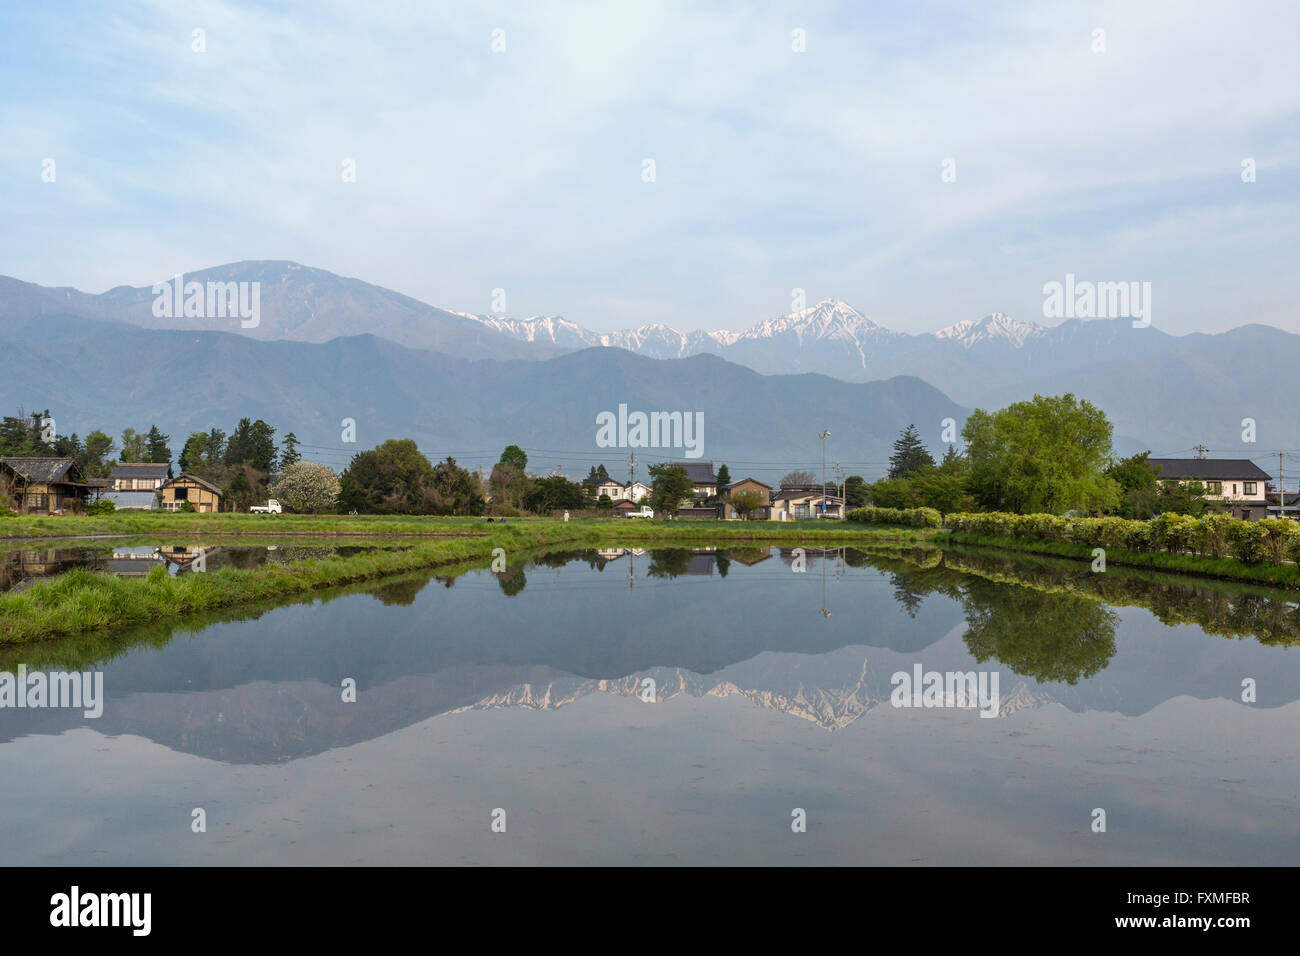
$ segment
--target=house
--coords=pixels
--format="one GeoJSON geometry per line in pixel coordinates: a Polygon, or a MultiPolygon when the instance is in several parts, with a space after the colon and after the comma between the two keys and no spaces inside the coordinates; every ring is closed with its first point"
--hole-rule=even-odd
{"type": "Polygon", "coordinates": [[[632,500],[623,499],[614,503],[613,509],[613,513],[617,515],[622,516],[637,510],[637,506],[632,500]]]}
{"type": "Polygon", "coordinates": [[[625,486],[621,483],[612,479],[608,479],[595,483],[596,497],[598,498],[602,495],[606,495],[613,501],[621,500],[624,496],[625,486]]]}
{"type": "Polygon", "coordinates": [[[155,463],[117,462],[109,474],[110,492],[145,491],[156,492],[170,476],[171,466],[167,463],[159,464],[155,463]]]}
{"type": "Polygon", "coordinates": [[[772,497],[769,520],[787,521],[821,517],[828,518],[844,518],[844,498],[825,494],[820,487],[795,487],[779,489],[772,497]]]}
{"type": "Polygon", "coordinates": [[[632,481],[624,487],[624,499],[633,502],[639,502],[643,499],[649,496],[652,490],[651,487],[640,481],[632,481]]]}
{"type": "Polygon", "coordinates": [[[686,473],[693,486],[693,496],[697,499],[707,499],[717,496],[717,480],[712,461],[671,461],[669,466],[683,469],[686,473]]]}
{"type": "Polygon", "coordinates": [[[741,518],[740,514],[730,504],[737,494],[745,492],[756,492],[762,496],[763,504],[750,513],[750,519],[767,520],[771,518],[771,497],[775,488],[750,477],[734,482],[723,489],[725,496],[729,500],[722,506],[723,518],[741,518]]]}
{"type": "Polygon", "coordinates": [[[1249,459],[1192,459],[1148,458],[1148,464],[1157,470],[1158,481],[1166,484],[1199,482],[1207,488],[1206,500],[1224,505],[1232,516],[1255,521],[1267,516],[1266,484],[1271,476],[1249,459]]]}
{"type": "Polygon", "coordinates": [[[190,502],[199,513],[215,513],[221,510],[222,493],[219,488],[207,481],[186,472],[177,477],[164,481],[160,487],[161,505],[163,511],[176,511],[181,509],[185,502],[190,502]]]}
{"type": "Polygon", "coordinates": [[[0,457],[0,495],[8,494],[20,514],[48,515],[79,504],[93,489],[84,480],[73,458],[36,458],[0,457]]]}

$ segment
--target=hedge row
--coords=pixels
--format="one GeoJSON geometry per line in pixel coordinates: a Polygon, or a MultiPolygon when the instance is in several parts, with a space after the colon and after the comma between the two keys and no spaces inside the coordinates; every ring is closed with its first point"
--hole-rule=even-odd
{"type": "Polygon", "coordinates": [[[1016,515],[1008,513],[950,513],[945,520],[946,527],[956,532],[1034,540],[1061,541],[1093,547],[1111,547],[1143,552],[1191,553],[1214,558],[1231,557],[1243,563],[1280,565],[1287,561],[1300,563],[1300,524],[1284,518],[1269,518],[1253,522],[1217,513],[1198,518],[1169,512],[1147,521],[1111,517],[1095,518],[1068,518],[1047,514],[1016,515]]]}
{"type": "Polygon", "coordinates": [[[903,525],[926,528],[941,528],[942,519],[939,511],[926,507],[907,509],[864,507],[850,510],[846,516],[847,520],[860,523],[874,524],[903,525]]]}

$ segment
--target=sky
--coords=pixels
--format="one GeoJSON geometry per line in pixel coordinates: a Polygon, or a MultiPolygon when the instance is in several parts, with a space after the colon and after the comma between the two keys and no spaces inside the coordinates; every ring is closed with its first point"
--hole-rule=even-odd
{"type": "Polygon", "coordinates": [[[486,314],[503,301],[508,315],[558,314],[601,332],[659,321],[681,329],[739,329],[791,311],[797,297],[841,299],[899,332],[925,332],[996,311],[1045,324],[1043,284],[1064,279],[1151,282],[1151,324],[1175,335],[1262,322],[1300,333],[1300,314],[1289,286],[1300,250],[1300,73],[1295,54],[1300,8],[1295,2],[933,3],[712,3],[198,2],[119,0],[109,3],[8,3],[0,13],[0,275],[96,292],[242,259],[286,259],[375,283],[447,309],[486,314]]]}

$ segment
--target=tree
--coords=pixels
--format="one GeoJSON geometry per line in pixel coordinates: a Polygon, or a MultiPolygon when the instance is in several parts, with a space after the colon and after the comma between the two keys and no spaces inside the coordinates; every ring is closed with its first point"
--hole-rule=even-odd
{"type": "Polygon", "coordinates": [[[938,467],[940,471],[951,474],[965,472],[967,466],[967,462],[965,456],[957,451],[953,445],[949,444],[947,449],[938,467]]]}
{"type": "Polygon", "coordinates": [[[962,432],[970,465],[970,488],[976,500],[986,508],[1020,513],[1037,512],[1062,513],[1073,508],[1092,513],[1116,506],[1119,498],[1119,485],[1101,472],[1111,456],[1112,427],[1102,410],[1068,393],[1063,396],[1035,396],[994,413],[976,409],[967,420],[962,432]]]}
{"type": "Polygon", "coordinates": [[[780,479],[780,488],[816,487],[818,483],[816,476],[807,471],[797,470],[788,473],[780,479]]]}
{"type": "Polygon", "coordinates": [[[499,464],[513,466],[522,475],[526,473],[528,458],[523,449],[519,446],[512,444],[505,447],[499,460],[499,464]]]}
{"type": "Polygon", "coordinates": [[[420,509],[427,507],[426,490],[432,487],[434,479],[433,467],[411,439],[390,439],[374,449],[355,454],[340,478],[340,506],[344,509],[367,513],[428,513],[420,509]]]}
{"type": "Polygon", "coordinates": [[[280,454],[279,465],[282,471],[286,469],[290,466],[301,461],[301,455],[298,449],[299,441],[291,430],[284,436],[283,443],[283,449],[280,454]]]}
{"type": "Polygon", "coordinates": [[[858,475],[849,475],[844,482],[843,495],[846,507],[850,509],[864,506],[868,499],[868,486],[863,477],[858,475]]]}
{"type": "Polygon", "coordinates": [[[274,439],[275,429],[263,420],[258,419],[249,427],[249,447],[246,461],[259,471],[269,473],[275,470],[276,455],[277,449],[274,439]]]}
{"type": "Polygon", "coordinates": [[[226,448],[226,433],[221,429],[212,426],[208,434],[207,446],[203,457],[208,465],[213,466],[223,461],[226,448]]]}
{"type": "Polygon", "coordinates": [[[525,494],[523,501],[526,509],[537,514],[549,514],[558,510],[577,510],[586,506],[586,500],[582,486],[567,479],[560,474],[537,479],[525,494]]]}
{"type": "Polygon", "coordinates": [[[730,504],[743,519],[748,519],[749,515],[768,503],[766,495],[756,490],[746,490],[737,493],[731,499],[730,504]]]}
{"type": "Polygon", "coordinates": [[[914,424],[910,424],[900,434],[899,438],[893,443],[893,454],[890,459],[888,478],[906,478],[926,467],[934,467],[934,460],[924,445],[914,424]]]}
{"type": "Polygon", "coordinates": [[[84,444],[80,463],[83,473],[88,477],[106,477],[111,467],[108,461],[114,450],[114,443],[112,438],[102,431],[96,430],[87,435],[84,444]]]}
{"type": "Polygon", "coordinates": [[[732,481],[728,467],[724,462],[718,468],[716,474],[717,483],[720,493],[725,494],[725,490],[726,486],[731,484],[732,481]]]}
{"type": "Polygon", "coordinates": [[[912,481],[906,478],[899,477],[895,478],[886,478],[866,486],[867,496],[873,506],[877,507],[903,509],[918,507],[920,503],[918,492],[912,481]]]}
{"type": "Polygon", "coordinates": [[[457,465],[453,457],[449,456],[433,468],[431,512],[435,514],[481,515],[486,508],[478,476],[457,465]]]}
{"type": "Polygon", "coordinates": [[[181,471],[196,474],[204,470],[209,463],[206,456],[209,445],[209,438],[208,433],[200,431],[191,433],[187,439],[178,460],[181,471]]]}
{"type": "Polygon", "coordinates": [[[945,515],[951,513],[971,510],[975,503],[968,492],[966,476],[958,472],[940,468],[925,468],[915,474],[909,479],[919,506],[933,508],[945,515]]]}
{"type": "Polygon", "coordinates": [[[340,483],[333,470],[322,464],[305,461],[296,461],[287,466],[275,488],[275,497],[293,512],[316,514],[335,511],[340,491],[340,483]]]}
{"type": "Polygon", "coordinates": [[[675,513],[684,501],[691,497],[694,487],[684,468],[666,463],[649,465],[649,472],[652,478],[651,491],[649,496],[652,509],[658,514],[675,513]]]}
{"type": "Polygon", "coordinates": [[[587,482],[594,486],[609,481],[610,477],[603,463],[598,466],[591,467],[587,478],[587,482]]]}
{"type": "Polygon", "coordinates": [[[132,428],[125,428],[121,434],[121,444],[120,461],[136,463],[149,461],[148,452],[145,436],[138,433],[132,428]]]}
{"type": "Polygon", "coordinates": [[[170,464],[172,455],[171,450],[167,443],[170,436],[162,433],[156,425],[152,425],[145,439],[147,460],[152,463],[165,463],[170,464]]]}
{"type": "Polygon", "coordinates": [[[503,461],[495,465],[489,477],[489,489],[491,493],[494,507],[517,508],[522,507],[524,497],[529,487],[529,482],[521,470],[511,463],[503,461]]]}

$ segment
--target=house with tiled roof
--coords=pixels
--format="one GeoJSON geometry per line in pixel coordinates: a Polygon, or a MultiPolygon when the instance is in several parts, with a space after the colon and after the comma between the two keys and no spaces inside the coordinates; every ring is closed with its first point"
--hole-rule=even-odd
{"type": "Polygon", "coordinates": [[[6,496],[20,514],[45,515],[58,513],[80,504],[93,489],[84,479],[72,457],[5,457],[0,459],[0,496],[6,496]]]}
{"type": "Polygon", "coordinates": [[[1200,484],[1206,488],[1206,500],[1223,505],[1233,516],[1249,520],[1257,520],[1268,516],[1268,502],[1266,498],[1266,485],[1270,478],[1269,474],[1251,460],[1231,458],[1221,459],[1195,458],[1182,459],[1166,458],[1148,458],[1147,463],[1157,471],[1157,480],[1163,483],[1200,484]]]}

